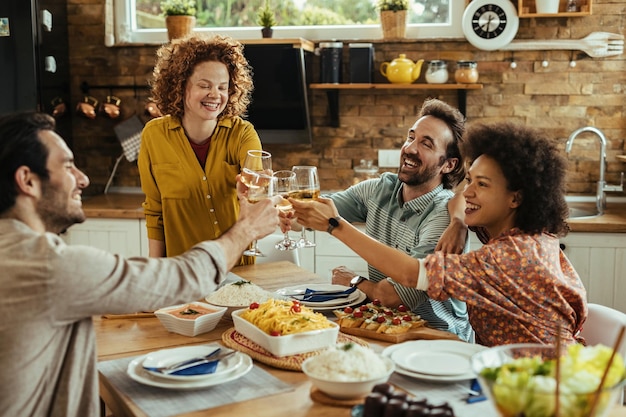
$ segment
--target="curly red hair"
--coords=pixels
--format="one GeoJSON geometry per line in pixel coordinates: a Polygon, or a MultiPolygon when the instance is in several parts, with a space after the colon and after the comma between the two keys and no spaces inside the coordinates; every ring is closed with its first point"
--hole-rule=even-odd
{"type": "Polygon", "coordinates": [[[153,78],[150,83],[152,90],[152,98],[163,114],[168,114],[182,119],[184,112],[184,94],[187,81],[198,64],[208,61],[217,61],[226,65],[230,77],[228,102],[220,117],[245,116],[250,103],[253,89],[252,70],[243,52],[243,44],[229,37],[220,35],[208,36],[196,34],[187,37],[174,40],[170,43],[162,46],[157,50],[157,61],[153,71],[153,78]]]}

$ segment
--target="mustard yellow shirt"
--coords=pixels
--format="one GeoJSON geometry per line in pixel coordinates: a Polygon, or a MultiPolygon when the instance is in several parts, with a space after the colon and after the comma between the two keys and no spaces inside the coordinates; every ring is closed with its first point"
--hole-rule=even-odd
{"type": "MultiPolygon", "coordinates": [[[[170,257],[183,253],[198,242],[216,239],[233,225],[238,217],[239,211],[236,189],[236,176],[240,171],[248,150],[261,148],[261,142],[252,124],[238,117],[224,119],[219,121],[211,140],[205,167],[200,166],[179,119],[169,115],[149,121],[144,128],[138,158],[138,165],[142,189],[146,197],[143,205],[146,221],[148,238],[165,242],[166,256],[170,257]]],[[[241,263],[252,263],[251,257],[241,263]]]]}

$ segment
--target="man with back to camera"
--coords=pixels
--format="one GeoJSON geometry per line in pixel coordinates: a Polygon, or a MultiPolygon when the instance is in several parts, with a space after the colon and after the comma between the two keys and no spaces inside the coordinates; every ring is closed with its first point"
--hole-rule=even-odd
{"type": "Polygon", "coordinates": [[[212,291],[224,280],[227,273],[239,260],[242,252],[253,239],[261,238],[274,231],[278,223],[277,196],[252,205],[240,198],[241,213],[238,222],[216,240],[200,243],[180,256],[169,258],[125,258],[91,247],[65,244],[58,235],[72,225],[85,221],[81,200],[82,190],[89,185],[89,178],[75,166],[72,152],[55,130],[55,120],[47,114],[28,112],[0,116],[0,270],[0,317],[0,387],[0,416],[32,416],[87,417],[100,415],[96,363],[95,338],[91,316],[100,314],[155,310],[163,306],[199,299],[212,291]]]}
{"type": "MultiPolygon", "coordinates": [[[[452,189],[463,179],[464,174],[459,147],[464,132],[465,118],[458,110],[440,100],[432,99],[424,102],[416,121],[408,132],[407,138],[401,149],[400,167],[397,174],[383,173],[380,178],[363,181],[345,190],[328,196],[335,204],[342,219],[352,223],[358,222],[365,223],[366,234],[387,245],[398,249],[416,258],[422,258],[434,251],[444,231],[450,225],[445,242],[440,242],[438,249],[449,251],[461,251],[464,245],[467,251],[466,237],[467,233],[457,206],[449,205],[454,212],[451,224],[448,203],[454,195],[452,189]]],[[[370,300],[378,298],[384,306],[393,307],[403,304],[426,320],[431,327],[455,333],[464,340],[468,340],[472,332],[465,303],[454,299],[436,301],[428,297],[426,292],[400,285],[369,265],[369,278],[361,277],[343,266],[333,269],[332,284],[355,286],[366,294],[370,300]]],[[[328,232],[332,234],[332,228],[338,226],[339,219],[331,219],[328,232]]],[[[295,208],[304,209],[305,205],[291,199],[295,208]]]]}

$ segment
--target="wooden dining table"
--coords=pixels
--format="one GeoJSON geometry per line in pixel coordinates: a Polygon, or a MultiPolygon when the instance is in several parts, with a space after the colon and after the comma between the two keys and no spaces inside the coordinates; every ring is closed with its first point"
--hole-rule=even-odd
{"type": "MultiPolygon", "coordinates": [[[[161,349],[221,342],[223,333],[233,326],[232,319],[225,316],[214,330],[194,337],[190,337],[168,332],[155,316],[147,315],[137,315],[117,316],[109,315],[105,317],[94,317],[94,324],[97,340],[98,361],[104,361],[141,355],[161,349]]],[[[280,380],[293,386],[294,390],[277,394],[181,414],[177,417],[223,416],[290,417],[347,417],[351,415],[351,407],[331,405],[314,401],[311,396],[311,383],[302,372],[280,369],[255,361],[254,364],[280,380]]],[[[289,286],[314,283],[330,283],[330,277],[323,277],[301,268],[290,262],[276,262],[238,267],[233,269],[233,273],[270,291],[289,286]]],[[[104,372],[99,372],[100,395],[109,413],[117,417],[129,416],[138,417],[149,417],[125,392],[121,392],[107,377],[104,372]]],[[[610,417],[626,417],[626,407],[617,407],[610,417]]],[[[386,342],[366,340],[384,346],[386,342]]]]}

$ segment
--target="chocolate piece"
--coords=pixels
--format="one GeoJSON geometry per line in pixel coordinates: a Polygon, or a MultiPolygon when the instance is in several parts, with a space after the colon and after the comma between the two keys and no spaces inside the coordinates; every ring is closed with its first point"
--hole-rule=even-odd
{"type": "Polygon", "coordinates": [[[387,383],[380,383],[382,384],[378,384],[373,387],[372,392],[376,392],[381,393],[387,396],[387,397],[391,397],[395,392],[395,388],[391,384],[387,383]]]}
{"type": "Polygon", "coordinates": [[[406,411],[408,408],[408,403],[403,400],[395,398],[391,398],[387,403],[385,407],[383,417],[405,417],[406,411]]]}
{"type": "Polygon", "coordinates": [[[363,417],[381,417],[383,414],[386,405],[388,401],[387,397],[385,394],[378,392],[371,392],[365,399],[365,401],[363,413],[363,417]]]}
{"type": "Polygon", "coordinates": [[[418,403],[414,403],[409,406],[405,414],[405,417],[430,417],[430,409],[425,400],[422,404],[418,403]]]}

